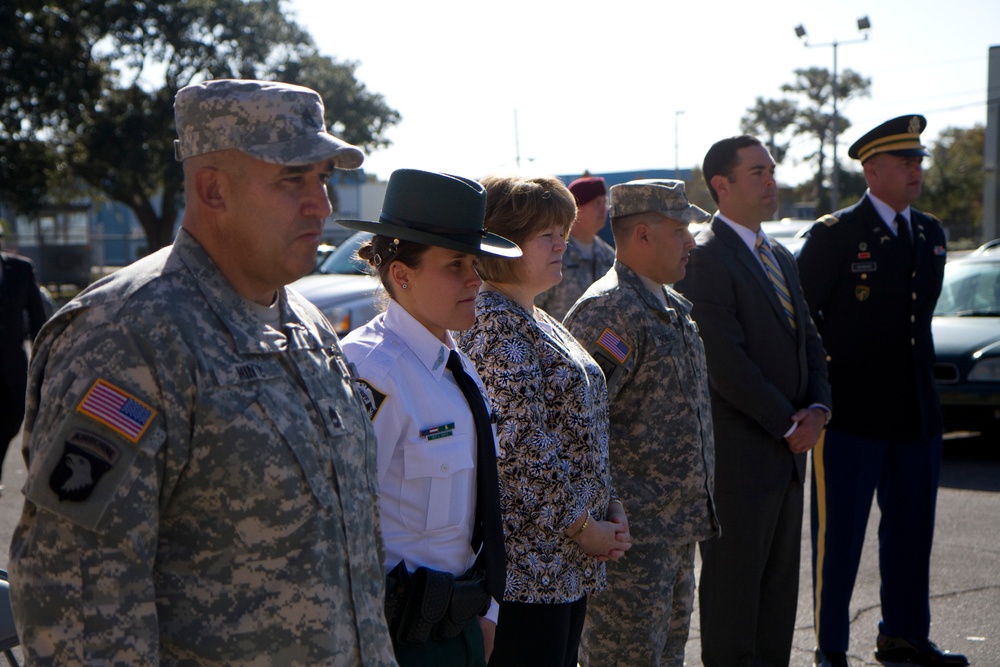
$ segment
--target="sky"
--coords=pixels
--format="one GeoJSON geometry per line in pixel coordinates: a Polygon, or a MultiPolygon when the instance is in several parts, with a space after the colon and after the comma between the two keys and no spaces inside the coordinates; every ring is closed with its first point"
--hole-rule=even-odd
{"type": "MultiPolygon", "coordinates": [[[[285,0],[285,11],[311,32],[322,53],[341,61],[356,61],[356,77],[402,115],[401,123],[386,133],[393,146],[370,153],[363,168],[384,180],[397,168],[417,168],[479,178],[489,173],[571,174],[695,167],[714,141],[740,133],[740,120],[757,97],[780,98],[782,84],[794,82],[794,69],[833,66],[835,40],[838,73],[849,69],[871,78],[871,97],[847,101],[839,111],[854,124],[838,140],[839,161],[848,164],[847,147],[868,130],[895,116],[919,112],[928,118],[923,143],[933,142],[942,129],[986,124],[988,47],[1000,45],[1000,3],[995,0],[874,0],[737,2],[730,0],[615,0],[603,1],[506,0],[487,3],[476,0],[285,0]],[[857,20],[867,15],[872,27],[865,41],[857,20]],[[793,30],[802,24],[809,46],[793,30]]],[[[779,181],[792,185],[807,179],[811,170],[800,161],[817,146],[799,138],[778,171],[779,181]]]]}

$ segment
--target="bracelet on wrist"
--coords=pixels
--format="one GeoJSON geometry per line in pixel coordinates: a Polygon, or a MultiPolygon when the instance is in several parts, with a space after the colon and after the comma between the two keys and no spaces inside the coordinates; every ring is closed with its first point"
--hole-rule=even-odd
{"type": "Polygon", "coordinates": [[[585,519],[582,525],[573,533],[568,537],[571,539],[576,539],[584,531],[587,526],[589,522],[590,516],[589,510],[587,510],[585,519]]]}

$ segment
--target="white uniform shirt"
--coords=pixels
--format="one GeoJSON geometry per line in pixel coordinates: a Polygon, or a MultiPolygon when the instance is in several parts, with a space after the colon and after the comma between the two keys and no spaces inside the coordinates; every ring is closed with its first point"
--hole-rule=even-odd
{"type": "MultiPolygon", "coordinates": [[[[467,571],[476,559],[470,543],[475,514],[476,484],[475,476],[476,450],[475,424],[467,401],[445,365],[450,351],[456,347],[449,333],[444,344],[393,300],[386,311],[343,339],[342,346],[349,361],[356,365],[362,395],[367,402],[378,443],[378,470],[382,529],[386,548],[386,572],[403,560],[410,572],[421,566],[460,575],[467,571]]],[[[485,391],[473,365],[462,355],[463,366],[485,395],[485,391]]]]}

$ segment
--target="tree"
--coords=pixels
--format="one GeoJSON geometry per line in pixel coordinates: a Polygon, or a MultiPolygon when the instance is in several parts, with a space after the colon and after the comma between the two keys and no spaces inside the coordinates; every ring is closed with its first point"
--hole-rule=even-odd
{"type": "Polygon", "coordinates": [[[153,250],[170,243],[182,196],[182,172],[173,155],[173,94],[190,82],[213,78],[277,79],[314,88],[326,102],[326,120],[344,139],[369,150],[389,145],[384,133],[401,119],[379,94],[370,92],[355,78],[356,62],[339,62],[320,54],[311,36],[281,13],[281,0],[165,0],[141,4],[126,0],[16,0],[0,8],[0,111],[0,196],[21,212],[36,211],[69,175],[83,181],[94,190],[133,209],[153,250]]]}
{"type": "Polygon", "coordinates": [[[795,69],[795,82],[781,86],[783,92],[804,96],[808,104],[800,107],[795,123],[795,135],[815,138],[818,142],[818,149],[806,158],[815,162],[816,168],[814,180],[816,198],[818,202],[817,210],[822,213],[831,211],[831,200],[825,186],[825,172],[826,146],[832,144],[834,133],[839,136],[852,125],[840,111],[840,106],[853,98],[870,95],[871,80],[849,69],[845,70],[837,77],[835,87],[833,73],[824,68],[795,69]],[[834,90],[838,106],[837,115],[833,114],[834,90]]]}
{"type": "Polygon", "coordinates": [[[772,99],[766,100],[761,97],[757,97],[754,105],[741,120],[741,131],[747,134],[766,137],[768,149],[776,163],[782,163],[787,152],[789,141],[779,142],[777,138],[791,128],[799,113],[795,102],[785,99],[772,99]]]}
{"type": "Polygon", "coordinates": [[[950,240],[971,239],[975,243],[981,241],[983,212],[983,190],[985,185],[984,164],[985,129],[981,124],[970,128],[960,128],[952,127],[944,129],[931,147],[931,164],[926,171],[922,193],[917,208],[931,212],[940,219],[949,233],[950,240]]]}
{"type": "Polygon", "coordinates": [[[696,165],[692,171],[691,180],[685,182],[685,186],[686,194],[690,203],[698,206],[710,213],[716,211],[718,207],[713,199],[706,183],[702,169],[696,165]]]}

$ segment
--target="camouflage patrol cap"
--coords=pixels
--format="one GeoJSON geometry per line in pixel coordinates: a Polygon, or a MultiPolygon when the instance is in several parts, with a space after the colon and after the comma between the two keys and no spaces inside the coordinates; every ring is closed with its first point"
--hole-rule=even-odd
{"type": "Polygon", "coordinates": [[[358,148],[330,134],[325,127],[323,102],[319,94],[308,88],[279,82],[221,79],[186,86],[176,93],[174,107],[176,125],[179,139],[175,141],[175,155],[179,162],[196,155],[229,149],[237,149],[250,156],[269,163],[284,165],[303,165],[333,159],[336,167],[350,169],[360,167],[365,157],[358,148]]]}
{"type": "Polygon", "coordinates": [[[612,186],[610,190],[610,214],[612,219],[640,213],[655,212],[680,222],[703,222],[712,217],[706,211],[688,201],[683,181],[668,179],[640,179],[612,186]]]}

